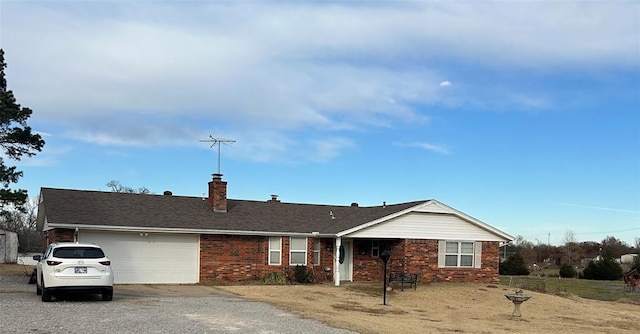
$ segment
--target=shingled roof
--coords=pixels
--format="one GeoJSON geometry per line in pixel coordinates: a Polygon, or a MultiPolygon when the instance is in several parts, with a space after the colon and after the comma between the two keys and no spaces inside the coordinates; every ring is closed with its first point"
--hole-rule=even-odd
{"type": "Polygon", "coordinates": [[[396,204],[367,207],[286,203],[277,201],[227,200],[227,212],[214,212],[208,201],[200,197],[193,197],[165,195],[136,194],[47,188],[41,188],[41,204],[39,216],[46,217],[48,227],[90,227],[121,228],[193,230],[204,233],[208,230],[218,233],[230,232],[236,234],[291,233],[310,233],[315,232],[332,235],[402,211],[426,202],[418,201],[396,204]]]}

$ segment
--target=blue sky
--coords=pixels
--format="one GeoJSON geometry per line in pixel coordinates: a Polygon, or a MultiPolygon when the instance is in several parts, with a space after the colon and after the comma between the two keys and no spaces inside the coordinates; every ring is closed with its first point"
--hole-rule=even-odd
{"type": "Polygon", "coordinates": [[[612,235],[632,245],[640,235],[640,3],[631,1],[457,2],[433,1],[298,2],[282,1],[0,1],[0,45],[5,51],[7,84],[22,105],[35,110],[28,123],[46,139],[44,150],[33,158],[15,162],[25,174],[17,185],[36,197],[41,186],[105,191],[110,179],[135,188],[143,186],[158,194],[170,189],[175,195],[202,196],[217,165],[215,150],[201,141],[211,136],[237,141],[223,147],[221,164],[230,199],[268,200],[273,193],[285,202],[349,205],[352,201],[364,206],[434,198],[507,232],[533,242],[561,244],[568,230],[580,241],[599,241],[612,235]]]}

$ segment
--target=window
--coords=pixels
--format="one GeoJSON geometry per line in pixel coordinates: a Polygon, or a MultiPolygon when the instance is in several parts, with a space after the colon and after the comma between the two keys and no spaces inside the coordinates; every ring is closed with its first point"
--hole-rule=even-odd
{"type": "Polygon", "coordinates": [[[269,265],[280,265],[281,263],[281,238],[279,237],[269,237],[269,265]]]}
{"type": "Polygon", "coordinates": [[[53,252],[53,256],[59,258],[68,258],[72,259],[81,258],[97,259],[105,257],[104,253],[100,248],[90,247],[77,247],[62,247],[56,248],[53,252]]]}
{"type": "Polygon", "coordinates": [[[301,237],[290,237],[290,265],[306,265],[307,253],[307,238],[301,237]]]}
{"type": "Polygon", "coordinates": [[[380,244],[379,240],[372,240],[371,253],[372,257],[379,257],[380,253],[380,244]]]}
{"type": "Polygon", "coordinates": [[[47,249],[44,255],[44,258],[48,258],[49,254],[51,253],[52,249],[53,246],[50,245],[47,249]]]}
{"type": "Polygon", "coordinates": [[[313,242],[313,265],[320,265],[320,252],[321,246],[320,239],[315,238],[313,242]]]}
{"type": "Polygon", "coordinates": [[[468,242],[446,241],[445,246],[445,267],[473,267],[474,253],[474,242],[468,242]]]}

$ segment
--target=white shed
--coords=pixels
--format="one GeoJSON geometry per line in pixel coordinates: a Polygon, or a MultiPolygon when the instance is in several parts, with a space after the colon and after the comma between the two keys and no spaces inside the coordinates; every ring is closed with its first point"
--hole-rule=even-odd
{"type": "Polygon", "coordinates": [[[17,233],[3,230],[0,230],[0,263],[16,263],[18,254],[18,238],[17,233]]]}

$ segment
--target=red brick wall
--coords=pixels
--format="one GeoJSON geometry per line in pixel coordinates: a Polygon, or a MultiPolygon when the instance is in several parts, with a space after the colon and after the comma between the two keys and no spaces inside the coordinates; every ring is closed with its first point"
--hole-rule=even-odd
{"type": "Polygon", "coordinates": [[[313,239],[310,238],[308,243],[310,248],[309,251],[311,256],[308,260],[308,266],[306,267],[313,269],[314,278],[314,282],[319,282],[332,281],[333,279],[334,251],[334,239],[320,239],[320,265],[316,266],[312,265],[313,261],[313,257],[312,253],[313,249],[313,239]],[[324,268],[326,268],[329,270],[325,273],[324,268]]]}
{"type": "MultiPolygon", "coordinates": [[[[238,282],[250,280],[258,280],[271,272],[285,272],[291,275],[296,266],[289,265],[290,237],[282,237],[281,265],[268,265],[269,243],[269,237],[259,236],[200,235],[200,282],[215,281],[238,282]]],[[[316,281],[324,280],[323,266],[332,266],[332,253],[326,250],[328,240],[321,239],[321,264],[313,267],[313,238],[307,238],[307,268],[312,271],[316,281]]]]}
{"type": "Polygon", "coordinates": [[[457,282],[495,283],[499,282],[499,246],[498,242],[482,242],[482,261],[481,268],[438,268],[438,240],[420,240],[410,239],[404,241],[405,245],[405,261],[407,272],[418,273],[420,282],[440,282],[438,281],[457,282]]]}
{"type": "Polygon", "coordinates": [[[201,235],[200,240],[200,282],[213,281],[241,281],[261,278],[260,273],[264,271],[267,264],[268,248],[268,238],[262,237],[218,235],[201,235]]]}
{"type": "Polygon", "coordinates": [[[44,241],[43,250],[45,250],[49,244],[56,242],[74,242],[74,229],[52,229],[44,232],[44,237],[45,235],[44,241]]]}
{"type": "MultiPolygon", "coordinates": [[[[482,268],[438,268],[438,240],[426,240],[410,239],[406,240],[385,241],[384,247],[381,245],[380,253],[384,249],[391,250],[391,256],[387,265],[387,271],[400,271],[419,274],[419,281],[424,283],[441,281],[458,282],[498,283],[499,279],[498,265],[499,261],[499,253],[498,242],[483,242],[482,253],[482,268]]],[[[379,257],[371,257],[371,240],[354,240],[354,246],[353,277],[354,281],[375,281],[379,282],[382,280],[383,264],[379,257]]]]}
{"type": "MultiPolygon", "coordinates": [[[[382,281],[383,272],[384,268],[382,260],[378,257],[372,256],[372,244],[370,239],[354,240],[353,247],[353,281],[359,281],[378,282],[382,281]]],[[[399,240],[391,241],[393,240],[383,241],[381,240],[379,244],[379,250],[380,254],[384,249],[393,250],[390,258],[387,264],[387,270],[391,271],[394,267],[396,270],[401,269],[401,262],[404,252],[404,243],[399,240]]]]}

